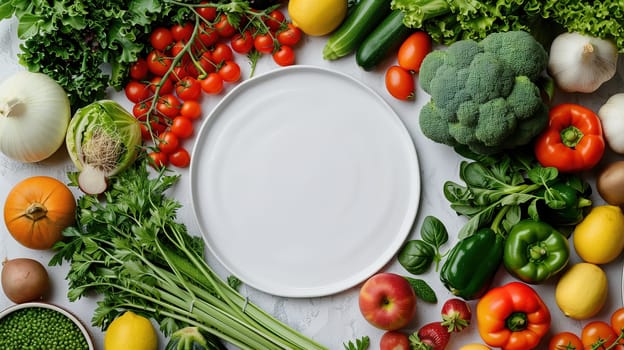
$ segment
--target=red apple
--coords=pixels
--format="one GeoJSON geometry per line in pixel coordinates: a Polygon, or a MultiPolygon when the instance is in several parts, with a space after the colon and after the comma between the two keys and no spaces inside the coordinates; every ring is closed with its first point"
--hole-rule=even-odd
{"type": "Polygon", "coordinates": [[[378,328],[385,330],[396,330],[406,326],[413,318],[416,312],[416,296],[414,290],[406,279],[398,274],[390,273],[378,273],[367,280],[361,287],[359,297],[359,307],[362,314],[369,323],[378,328]]]}

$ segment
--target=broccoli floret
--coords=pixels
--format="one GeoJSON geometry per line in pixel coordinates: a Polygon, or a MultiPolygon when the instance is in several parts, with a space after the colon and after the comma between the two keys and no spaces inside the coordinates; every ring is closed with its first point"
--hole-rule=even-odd
{"type": "Polygon", "coordinates": [[[490,154],[527,144],[543,129],[547,122],[547,107],[541,97],[540,90],[536,82],[546,68],[548,57],[543,47],[529,33],[518,31],[490,34],[483,41],[462,40],[450,45],[446,50],[437,50],[426,56],[421,66],[419,78],[420,86],[431,96],[431,100],[420,110],[420,127],[424,135],[434,141],[452,146],[465,145],[475,152],[483,154],[490,154]]]}

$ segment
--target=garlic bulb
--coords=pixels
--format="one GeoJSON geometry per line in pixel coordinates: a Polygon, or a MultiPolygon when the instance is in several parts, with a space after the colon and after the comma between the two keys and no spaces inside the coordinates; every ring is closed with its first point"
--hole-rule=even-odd
{"type": "Polygon", "coordinates": [[[612,41],[577,33],[563,33],[556,37],[551,46],[548,67],[548,72],[562,90],[568,92],[577,92],[588,93],[596,91],[603,83],[611,79],[616,73],[618,54],[618,49],[612,41]]]}
{"type": "Polygon", "coordinates": [[[59,149],[63,144],[71,115],[69,100],[65,91],[59,84],[45,74],[21,71],[12,75],[0,84],[0,152],[13,159],[23,162],[37,162],[49,157],[59,149]]]}

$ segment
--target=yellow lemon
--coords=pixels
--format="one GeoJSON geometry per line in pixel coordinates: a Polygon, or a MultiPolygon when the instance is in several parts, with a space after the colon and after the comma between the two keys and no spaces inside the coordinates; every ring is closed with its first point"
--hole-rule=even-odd
{"type": "Polygon", "coordinates": [[[607,299],[608,291],[608,282],[606,273],[597,265],[585,262],[581,262],[574,265],[565,272],[557,283],[555,291],[555,299],[558,306],[565,315],[576,320],[584,320],[595,316],[603,307],[607,299]]]}
{"type": "Polygon", "coordinates": [[[459,350],[491,350],[491,348],[485,345],[477,343],[474,343],[470,344],[464,345],[459,348],[459,350]]]}
{"type": "Polygon", "coordinates": [[[305,34],[313,36],[320,36],[328,34],[336,29],[342,22],[346,16],[347,12],[347,0],[290,0],[288,3],[288,13],[293,24],[304,32],[305,34]]]}
{"type": "Polygon", "coordinates": [[[130,311],[126,311],[123,315],[113,320],[106,331],[104,338],[104,350],[157,350],[158,346],[158,336],[150,320],[142,316],[136,314],[130,311]]]}
{"type": "Polygon", "coordinates": [[[580,224],[576,226],[572,236],[575,249],[580,258],[587,262],[595,264],[606,264],[616,259],[624,249],[624,215],[619,207],[609,205],[595,206],[580,224]]]}

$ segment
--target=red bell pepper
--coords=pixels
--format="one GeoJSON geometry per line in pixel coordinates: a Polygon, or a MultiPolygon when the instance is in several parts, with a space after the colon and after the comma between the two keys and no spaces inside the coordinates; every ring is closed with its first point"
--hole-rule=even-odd
{"type": "Polygon", "coordinates": [[[549,124],[536,140],[534,149],[537,160],[544,166],[556,167],[560,172],[574,172],[588,170],[598,164],[604,154],[605,146],[601,123],[598,115],[591,110],[577,104],[565,103],[551,108],[549,115],[549,124]]]}
{"type": "Polygon", "coordinates": [[[479,300],[476,309],[476,313],[478,328],[481,337],[489,346],[502,348],[504,350],[528,350],[536,348],[540,341],[549,330],[551,322],[551,315],[546,305],[536,292],[529,286],[520,282],[511,282],[505,285],[491,289],[479,300]]]}

